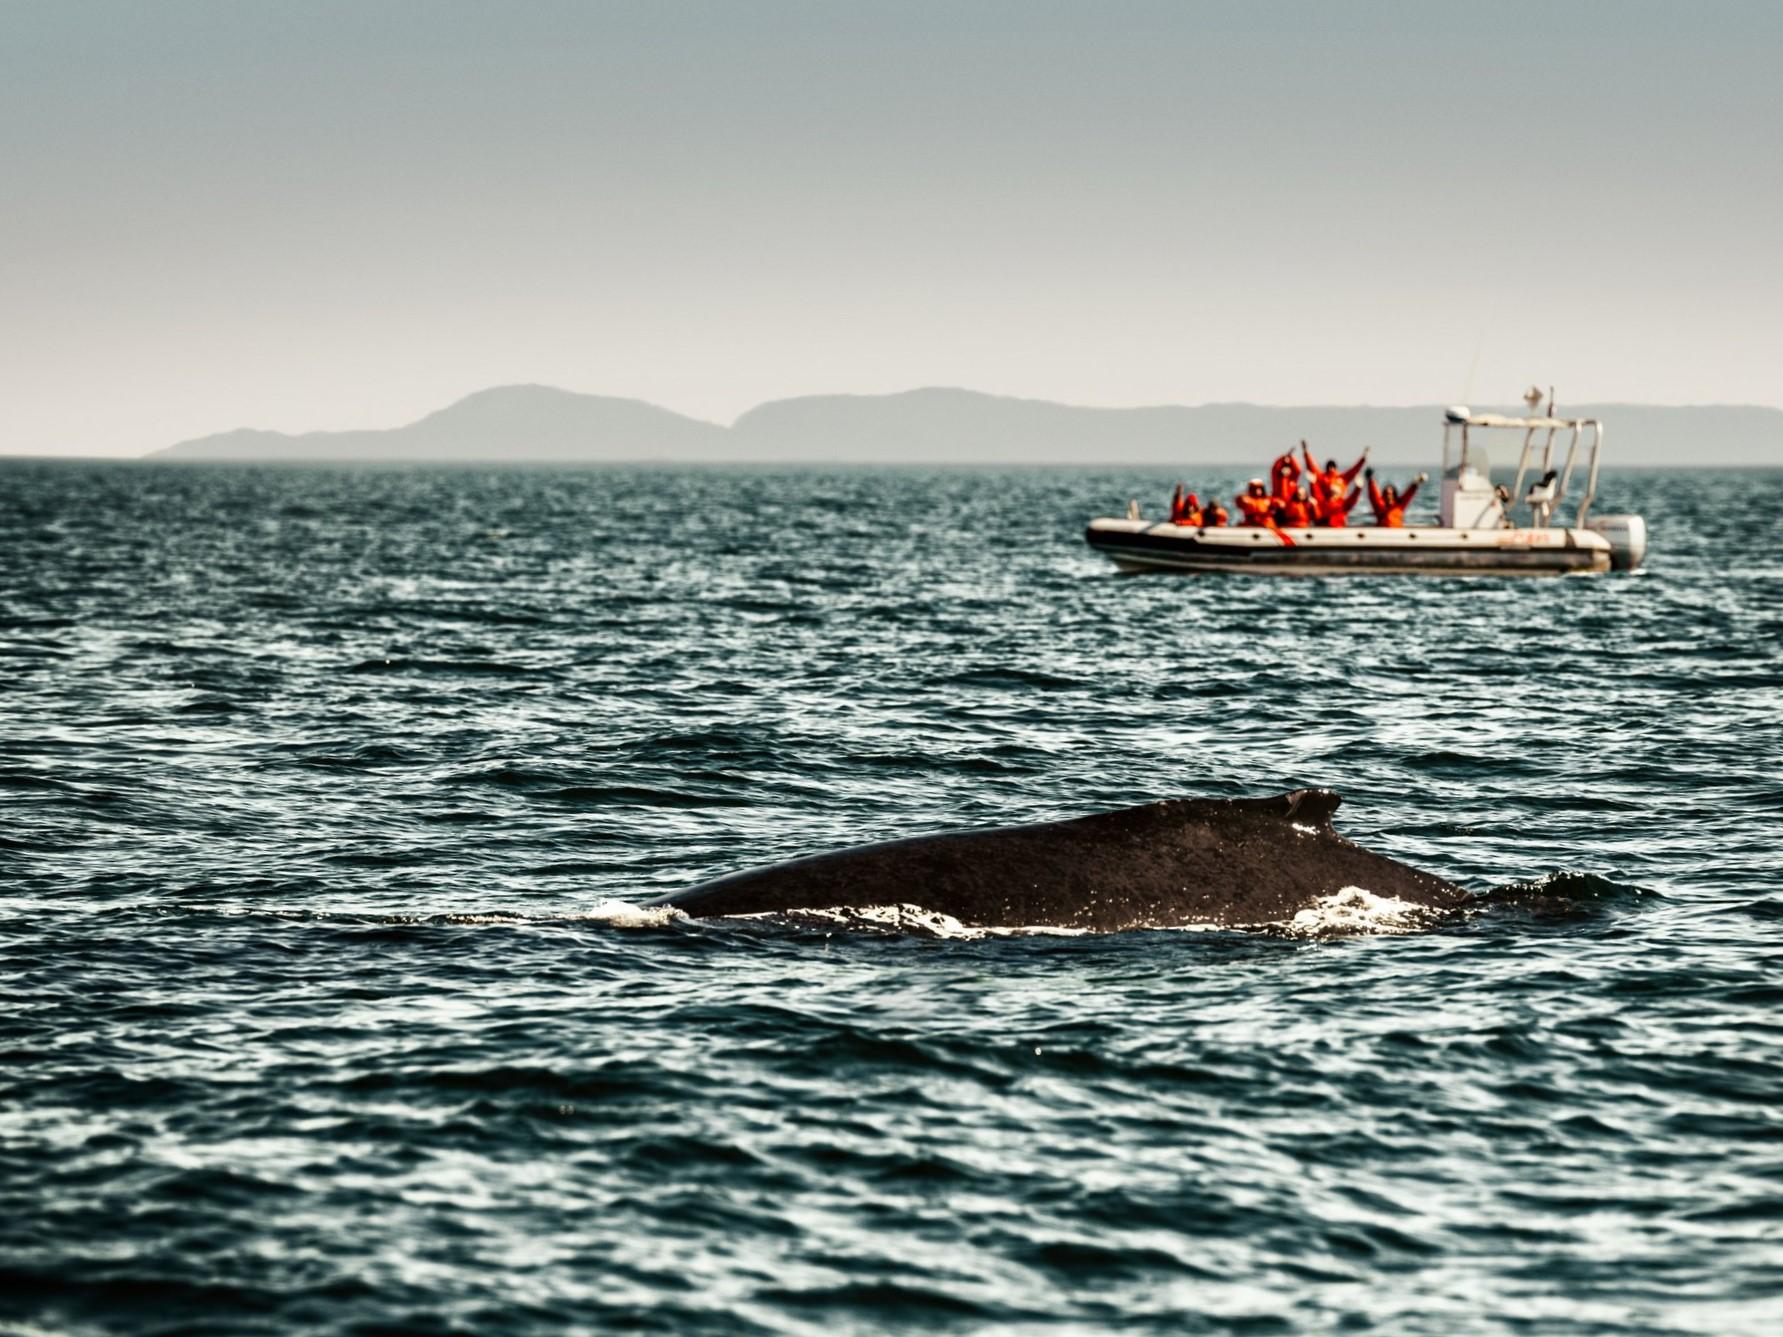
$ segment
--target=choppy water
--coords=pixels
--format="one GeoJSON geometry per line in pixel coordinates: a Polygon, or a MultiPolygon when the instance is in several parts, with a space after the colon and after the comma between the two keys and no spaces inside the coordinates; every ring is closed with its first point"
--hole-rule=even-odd
{"type": "Polygon", "coordinates": [[[11,462],[0,468],[0,1326],[31,1332],[1035,1331],[1774,1332],[1783,1326],[1783,525],[1783,474],[1612,477],[1607,508],[1645,511],[1656,548],[1642,575],[1543,583],[1119,578],[1080,544],[1082,520],[1170,482],[1113,472],[317,472],[11,462]],[[1220,932],[967,940],[831,925],[666,922],[629,905],[722,872],[869,838],[1072,815],[1169,796],[1263,794],[1316,783],[1348,796],[1338,826],[1370,846],[1476,887],[1564,874],[1579,910],[1557,921],[1492,915],[1432,932],[1307,941],[1220,932]]]}

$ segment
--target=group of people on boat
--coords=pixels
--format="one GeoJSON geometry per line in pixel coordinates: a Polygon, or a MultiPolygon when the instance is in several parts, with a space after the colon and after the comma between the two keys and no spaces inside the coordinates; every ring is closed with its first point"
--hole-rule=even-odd
{"type": "MultiPolygon", "coordinates": [[[[1328,459],[1321,470],[1305,440],[1299,444],[1305,467],[1291,448],[1272,463],[1269,483],[1254,478],[1235,499],[1240,525],[1274,528],[1346,527],[1350,514],[1364,495],[1368,497],[1377,527],[1403,528],[1407,510],[1428,475],[1422,473],[1402,491],[1393,485],[1378,486],[1373,468],[1367,466],[1368,448],[1349,469],[1339,469],[1336,459],[1328,459]],[[1365,486],[1353,486],[1358,473],[1363,475],[1365,486]]],[[[1178,483],[1171,502],[1171,523],[1194,527],[1219,527],[1231,524],[1231,513],[1215,499],[1202,500],[1178,483]]]]}

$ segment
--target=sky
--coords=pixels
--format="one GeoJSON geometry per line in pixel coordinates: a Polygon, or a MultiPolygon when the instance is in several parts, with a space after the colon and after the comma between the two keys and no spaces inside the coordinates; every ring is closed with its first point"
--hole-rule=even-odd
{"type": "Polygon", "coordinates": [[[0,0],[0,452],[133,454],[242,425],[290,431],[400,425],[490,384],[534,382],[645,400],[723,423],[767,398],[946,385],[1095,405],[1246,401],[1283,404],[1509,402],[1536,380],[1573,402],[1783,403],[1783,79],[1783,6],[1771,2],[1327,3],[681,0],[304,0],[0,0]]]}

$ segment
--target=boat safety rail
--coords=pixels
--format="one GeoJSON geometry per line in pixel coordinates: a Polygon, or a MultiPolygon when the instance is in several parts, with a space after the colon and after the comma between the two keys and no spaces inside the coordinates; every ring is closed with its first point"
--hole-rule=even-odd
{"type": "Polygon", "coordinates": [[[1525,482],[1531,474],[1531,462],[1537,434],[1545,429],[1546,434],[1541,447],[1540,477],[1553,472],[1557,433],[1564,428],[1569,430],[1563,465],[1557,475],[1552,496],[1543,505],[1549,521],[1557,514],[1569,488],[1583,448],[1588,458],[1585,491],[1578,504],[1574,527],[1584,527],[1597,493],[1604,431],[1603,423],[1595,418],[1530,424],[1526,431],[1511,492],[1513,502],[1523,499],[1525,482]]]}
{"type": "MultiPolygon", "coordinates": [[[[1511,491],[1512,500],[1522,499],[1524,483],[1529,471],[1529,463],[1535,436],[1540,428],[1531,425],[1526,431],[1523,447],[1511,491]]],[[[1546,428],[1546,436],[1542,451],[1541,471],[1543,475],[1551,468],[1555,436],[1560,427],[1553,425],[1546,428]]],[[[1574,426],[1573,431],[1575,440],[1579,430],[1574,426]]]]}

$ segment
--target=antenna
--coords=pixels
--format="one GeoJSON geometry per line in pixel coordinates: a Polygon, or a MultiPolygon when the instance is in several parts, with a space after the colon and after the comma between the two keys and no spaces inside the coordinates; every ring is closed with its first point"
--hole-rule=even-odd
{"type": "Polygon", "coordinates": [[[1482,319],[1475,349],[1470,366],[1463,395],[1458,402],[1464,405],[1471,404],[1474,383],[1484,344],[1499,302],[1499,294],[1495,292],[1482,319]]]}

